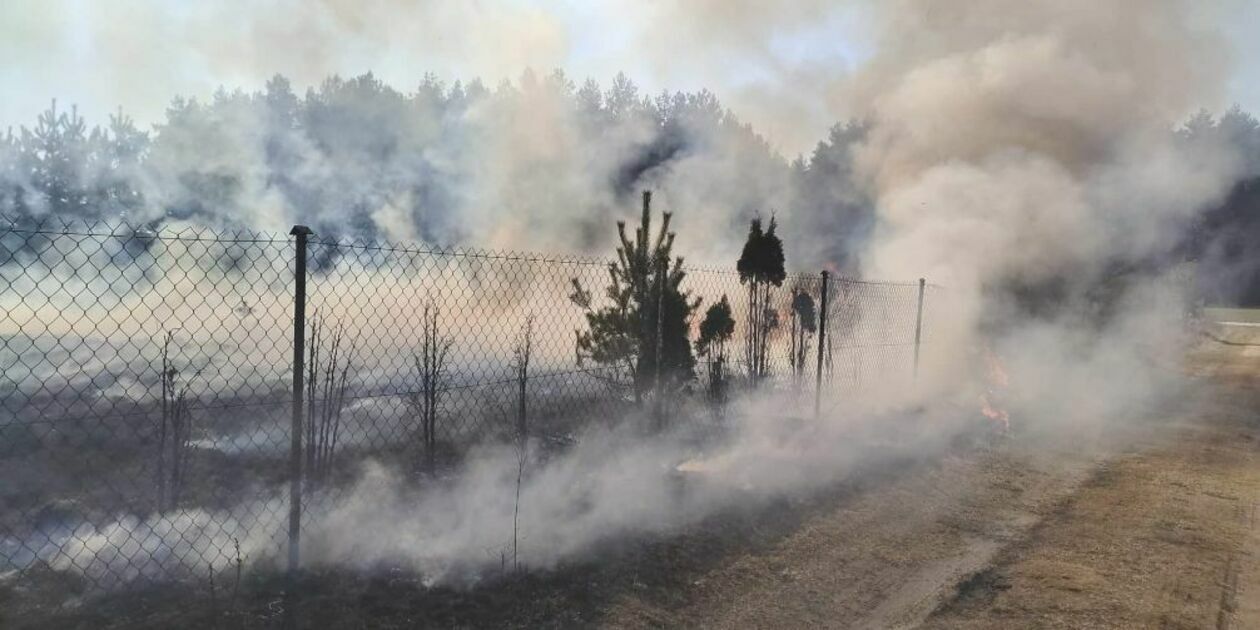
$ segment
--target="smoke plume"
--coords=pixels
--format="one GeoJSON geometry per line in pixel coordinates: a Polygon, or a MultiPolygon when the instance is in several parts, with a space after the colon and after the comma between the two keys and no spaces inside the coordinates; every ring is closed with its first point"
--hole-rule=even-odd
{"type": "MultiPolygon", "coordinates": [[[[978,352],[989,347],[1009,366],[1012,382],[1008,400],[1016,435],[1071,428],[1088,437],[1184,390],[1176,363],[1186,296],[1173,255],[1189,221],[1225,194],[1241,172],[1227,146],[1185,147],[1171,132],[1207,96],[1220,90],[1222,77],[1201,69],[1217,66],[1222,55],[1209,30],[1198,27],[1187,3],[1132,3],[1126,12],[1085,2],[1063,5],[991,2],[979,8],[910,1],[882,6],[880,50],[846,87],[847,95],[872,123],[857,149],[858,185],[868,187],[878,213],[863,265],[874,275],[898,278],[925,276],[948,287],[948,298],[933,311],[932,373],[918,394],[952,402],[929,413],[939,430],[950,431],[957,411],[977,406],[967,365],[978,369],[978,352]]],[[[715,481],[672,493],[660,472],[688,454],[672,440],[625,446],[593,439],[535,474],[524,491],[529,562],[545,567],[627,533],[663,531],[749,499],[746,494],[797,492],[835,480],[859,460],[850,446],[865,424],[882,412],[904,415],[904,398],[881,406],[859,396],[844,412],[830,411],[821,426],[792,429],[766,407],[753,403],[731,441],[696,465],[715,481]]],[[[404,556],[439,577],[450,564],[494,565],[484,551],[506,535],[483,523],[508,523],[509,456],[484,457],[451,495],[398,500],[398,491],[367,492],[347,507],[341,527],[372,520],[379,505],[399,505],[382,523],[428,522],[430,513],[452,520],[373,537],[370,548],[331,525],[321,540],[331,562],[404,556]]],[[[928,444],[910,442],[905,447],[927,452],[928,444]]]]}
{"type": "MultiPolygon", "coordinates": [[[[703,454],[678,434],[645,439],[624,429],[591,432],[570,450],[532,462],[521,486],[518,453],[497,445],[477,452],[451,483],[414,490],[394,471],[369,463],[348,501],[338,502],[306,540],[315,562],[343,565],[409,564],[435,581],[459,581],[498,567],[520,506],[525,564],[544,568],[586,554],[613,538],[667,532],[719,511],[831,483],[853,470],[880,428],[912,416],[911,406],[930,400],[921,437],[898,436],[897,452],[928,453],[975,411],[981,352],[991,350],[1009,367],[1011,423],[1015,434],[1041,426],[1095,429],[1133,416],[1185,388],[1175,362],[1188,292],[1177,258],[1185,233],[1204,209],[1223,199],[1246,169],[1228,143],[1180,143],[1173,129],[1225,91],[1227,51],[1194,3],[1174,0],[1049,2],[893,0],[859,12],[875,26],[873,53],[850,68],[803,63],[777,68],[776,29],[793,32],[836,15],[825,2],[802,2],[780,11],[755,3],[656,4],[628,11],[668,25],[655,34],[667,43],[711,52],[749,46],[776,76],[821,76],[810,97],[763,105],[778,118],[816,120],[821,102],[831,123],[851,115],[863,122],[835,127],[808,162],[792,165],[706,91],[646,97],[621,76],[606,89],[530,72],[492,89],[427,81],[414,93],[399,93],[370,75],[327,81],[301,98],[280,78],[258,93],[222,93],[209,103],[177,102],[156,134],[143,173],[132,179],[144,198],[131,217],[279,229],[303,221],[323,233],[523,249],[608,250],[612,221],[634,191],[649,186],[676,216],[680,246],[696,259],[733,261],[748,217],[778,209],[797,266],[832,264],[893,280],[927,279],[946,288],[942,302],[931,304],[930,345],[920,383],[895,395],[860,393],[809,423],[783,417],[787,404],[770,396],[741,401],[730,437],[703,454]],[[679,484],[679,461],[704,472],[679,484]]],[[[316,43],[338,34],[390,28],[384,3],[356,12],[339,3],[321,3],[314,23],[258,25],[280,38],[313,31],[316,43]]],[[[521,45],[546,60],[559,40],[549,20],[522,8],[523,15],[488,25],[486,38],[523,23],[530,34],[521,45]]],[[[36,197],[6,200],[32,214],[53,212],[36,197]]],[[[464,9],[445,9],[425,29],[464,19],[464,9]]],[[[225,49],[214,63],[237,63],[225,49]]],[[[323,69],[315,45],[309,61],[323,69]]]]}

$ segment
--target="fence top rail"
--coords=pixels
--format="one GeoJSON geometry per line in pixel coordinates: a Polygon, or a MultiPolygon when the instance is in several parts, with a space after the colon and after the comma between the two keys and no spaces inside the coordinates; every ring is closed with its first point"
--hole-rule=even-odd
{"type": "MultiPolygon", "coordinates": [[[[860,285],[866,285],[892,287],[919,287],[919,281],[896,281],[865,279],[858,279],[845,276],[841,276],[831,275],[830,282],[860,285]]],[[[944,286],[929,282],[924,283],[925,288],[939,289],[944,286]]]]}
{"type": "MultiPolygon", "coordinates": [[[[696,265],[684,264],[681,269],[688,273],[736,276],[741,273],[735,268],[710,265],[696,265]]],[[[817,272],[803,272],[790,272],[786,274],[785,282],[791,280],[804,280],[821,281],[821,273],[817,272]]]]}
{"type": "Polygon", "coordinates": [[[308,242],[312,245],[350,250],[396,254],[459,258],[467,258],[519,262],[565,264],[606,267],[615,262],[611,259],[573,254],[559,254],[506,250],[493,250],[470,247],[451,247],[447,248],[418,243],[398,243],[389,241],[358,238],[319,238],[317,233],[314,238],[308,242]]]}
{"type": "MultiPolygon", "coordinates": [[[[98,238],[230,243],[284,243],[293,241],[291,234],[262,230],[207,226],[176,219],[157,218],[137,223],[124,217],[110,218],[66,217],[49,214],[39,215],[19,215],[0,213],[0,233],[98,238]]],[[[368,252],[502,261],[608,267],[616,262],[610,258],[576,254],[484,249],[472,247],[437,247],[421,243],[401,243],[380,239],[319,237],[318,230],[308,242],[312,245],[368,252]]],[[[833,273],[830,277],[832,283],[894,287],[917,287],[920,281],[889,281],[854,278],[833,273]]],[[[729,267],[683,264],[683,270],[689,273],[739,276],[739,271],[729,267]]],[[[821,281],[822,274],[818,272],[795,272],[787,274],[787,281],[821,281]]],[[[926,288],[941,289],[939,285],[927,283],[926,288]]]]}
{"type": "MultiPolygon", "coordinates": [[[[893,281],[873,279],[861,279],[828,271],[828,281],[832,283],[889,287],[919,287],[919,281],[893,281]]],[[[683,270],[689,273],[697,273],[738,276],[740,272],[734,268],[716,266],[700,265],[689,265],[683,264],[683,270]]],[[[794,280],[821,281],[822,277],[822,272],[790,272],[786,274],[785,282],[794,280]]],[[[935,283],[925,283],[925,287],[936,289],[943,288],[935,283]]]]}

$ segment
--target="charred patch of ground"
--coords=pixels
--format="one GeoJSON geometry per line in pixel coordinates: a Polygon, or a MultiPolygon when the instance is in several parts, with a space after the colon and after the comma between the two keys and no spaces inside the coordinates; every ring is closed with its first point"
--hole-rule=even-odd
{"type": "MultiPolygon", "coordinates": [[[[1258,400],[1248,360],[1202,363],[1203,383],[1182,404],[1153,410],[1148,417],[1096,435],[1015,425],[1015,434],[999,438],[979,425],[936,441],[934,447],[872,453],[841,482],[813,491],[728,509],[689,527],[655,535],[622,537],[580,561],[553,570],[491,576],[468,588],[426,587],[418,575],[384,565],[372,571],[331,571],[304,575],[298,616],[306,627],[780,627],[961,628],[1139,626],[1247,627],[1260,571],[1248,558],[1260,557],[1260,540],[1248,532],[1250,491],[1260,470],[1253,458],[1258,435],[1253,417],[1258,400]]],[[[213,601],[204,579],[61,604],[59,599],[9,591],[5,621],[16,627],[275,627],[283,612],[280,577],[257,573],[230,599],[221,583],[213,601]]],[[[50,592],[72,590],[49,574],[50,592]]]]}
{"type": "MultiPolygon", "coordinates": [[[[548,570],[503,571],[468,587],[426,586],[420,576],[401,568],[382,566],[370,571],[326,570],[308,572],[301,577],[297,610],[301,627],[565,627],[616,622],[617,603],[632,599],[662,610],[685,609],[696,604],[696,584],[732,559],[770,553],[782,542],[821,516],[838,510],[909,475],[930,477],[944,458],[968,457],[976,447],[966,443],[940,444],[940,452],[886,452],[877,448],[842,481],[817,491],[766,499],[751,498],[747,506],[724,510],[691,527],[643,538],[631,537],[609,542],[583,561],[548,570]]],[[[106,595],[91,595],[81,581],[66,573],[37,569],[0,586],[0,596],[5,598],[4,628],[161,628],[175,626],[191,628],[273,628],[284,618],[284,577],[268,572],[246,573],[238,587],[231,571],[218,570],[212,592],[208,574],[180,582],[149,585],[106,595]]]]}

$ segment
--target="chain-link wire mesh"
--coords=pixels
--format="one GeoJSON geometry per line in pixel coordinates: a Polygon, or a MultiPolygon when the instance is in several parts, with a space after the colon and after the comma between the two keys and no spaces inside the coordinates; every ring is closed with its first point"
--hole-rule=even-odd
{"type": "Polygon", "coordinates": [[[44,219],[5,222],[0,236],[0,479],[0,569],[44,565],[104,582],[169,575],[195,563],[231,561],[238,540],[258,548],[280,532],[257,524],[278,520],[285,505],[259,490],[285,475],[275,456],[286,451],[287,431],[281,423],[289,409],[287,380],[293,250],[287,239],[246,232],[216,233],[194,227],[151,229],[44,219]]]}
{"type": "MultiPolygon", "coordinates": [[[[24,219],[0,223],[0,476],[0,571],[46,569],[73,574],[96,586],[187,575],[213,567],[278,558],[287,540],[294,361],[294,239],[250,232],[218,232],[194,226],[157,228],[24,219]]],[[[792,415],[812,415],[819,380],[824,404],[834,405],[866,388],[902,386],[912,380],[921,285],[861,282],[794,273],[776,285],[754,286],[734,270],[687,267],[678,288],[694,308],[686,334],[692,343],[702,337],[709,309],[726,299],[733,325],[715,341],[694,347],[695,372],[656,393],[637,385],[634,362],[601,362],[579,350],[577,336],[590,326],[586,314],[608,302],[609,260],[466,250],[440,251],[375,242],[344,241],[312,236],[308,244],[300,453],[304,526],[336,503],[368,460],[383,462],[420,480],[454,470],[475,444],[528,437],[548,449],[564,450],[591,427],[644,419],[654,404],[667,427],[704,439],[725,426],[721,407],[740,392],[764,388],[794,392],[792,415]]]]}
{"type": "Polygon", "coordinates": [[[582,311],[568,300],[575,283],[597,287],[608,278],[607,261],[466,250],[440,251],[366,243],[315,239],[310,245],[307,354],[306,467],[310,472],[307,510],[336,499],[357,462],[370,456],[421,476],[452,470],[475,443],[505,441],[523,433],[551,448],[562,448],[576,440],[582,424],[594,420],[611,421],[632,409],[634,400],[629,381],[621,368],[577,359],[574,333],[585,325],[582,311]]]}
{"type": "MultiPolygon", "coordinates": [[[[819,310],[823,280],[819,274],[790,274],[777,286],[772,284],[762,287],[766,297],[759,298],[755,287],[734,270],[707,268],[691,268],[684,283],[691,296],[700,299],[700,307],[694,315],[697,325],[703,322],[709,308],[724,298],[730,306],[735,329],[725,347],[728,387],[738,391],[765,387],[789,390],[800,394],[787,399],[800,405],[789,412],[799,415],[812,413],[817,353],[819,310]]],[[[705,381],[715,359],[711,356],[701,356],[700,387],[708,385],[705,381]]]]}
{"type": "Polygon", "coordinates": [[[830,408],[843,405],[845,400],[861,393],[869,396],[901,391],[913,384],[922,345],[928,343],[925,326],[921,326],[921,320],[932,300],[931,294],[938,288],[919,283],[871,282],[840,278],[829,281],[826,315],[827,338],[824,344],[822,404],[830,408]]]}

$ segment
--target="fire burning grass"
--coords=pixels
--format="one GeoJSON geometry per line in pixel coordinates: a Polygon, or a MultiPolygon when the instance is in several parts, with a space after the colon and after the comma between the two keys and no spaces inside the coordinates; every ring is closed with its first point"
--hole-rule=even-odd
{"type": "Polygon", "coordinates": [[[1000,404],[1004,393],[1011,383],[1003,361],[990,349],[985,349],[985,390],[980,397],[980,410],[983,415],[998,425],[1003,433],[1010,432],[1010,413],[1000,404]]]}

